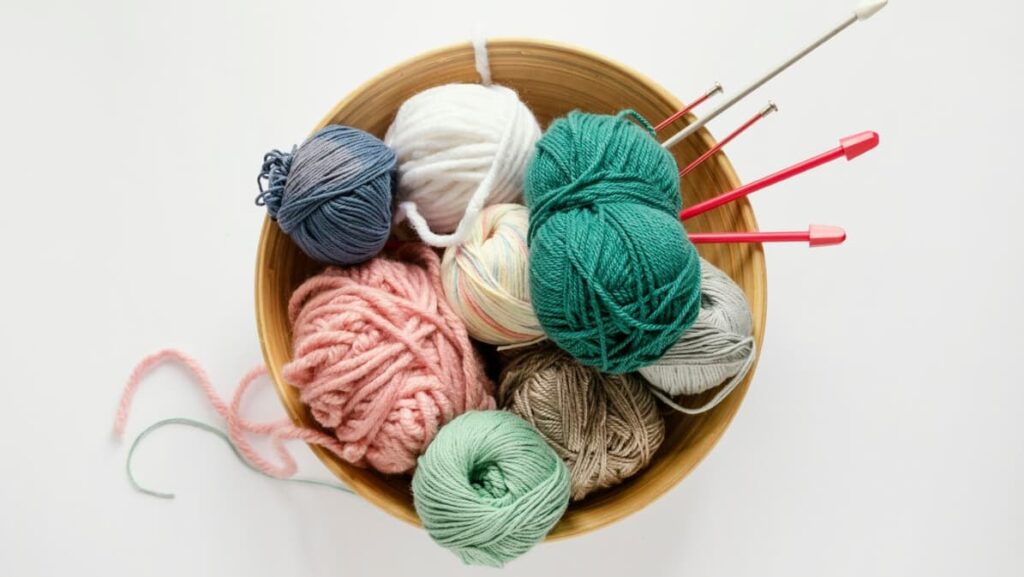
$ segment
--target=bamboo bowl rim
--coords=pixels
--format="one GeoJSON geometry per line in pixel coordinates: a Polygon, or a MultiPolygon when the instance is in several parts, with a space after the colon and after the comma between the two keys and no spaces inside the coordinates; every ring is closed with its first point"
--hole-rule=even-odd
{"type": "MultiPolygon", "coordinates": [[[[742,384],[713,410],[698,417],[668,416],[665,441],[647,469],[618,486],[595,494],[571,506],[546,539],[553,540],[585,533],[612,523],[648,505],[683,480],[712,450],[738,411],[757,367],[756,361],[742,384]]],[[[257,326],[262,352],[279,397],[296,426],[320,428],[294,390],[282,377],[282,367],[291,357],[289,328],[279,326],[281,290],[275,290],[291,262],[275,263],[276,255],[291,242],[268,216],[261,229],[256,266],[255,299],[257,326]],[[281,331],[288,332],[288,347],[282,347],[281,331]]],[[[522,38],[501,38],[487,40],[489,58],[495,83],[503,83],[505,61],[555,55],[593,66],[586,73],[611,75],[645,89],[653,99],[644,104],[671,111],[682,107],[680,101],[655,82],[630,68],[591,51],[556,42],[522,38]]],[[[432,64],[470,66],[472,76],[460,73],[461,80],[431,77],[425,84],[431,86],[454,81],[477,82],[471,43],[458,43],[422,53],[381,72],[344,97],[314,128],[314,132],[338,118],[351,106],[361,104],[380,85],[408,80],[409,71],[432,64]]],[[[333,474],[359,495],[398,518],[416,526],[421,526],[407,493],[407,484],[395,478],[352,466],[317,445],[309,447],[333,474]]],[[[754,335],[760,355],[766,317],[766,268],[761,244],[726,247],[700,246],[701,255],[725,270],[742,271],[742,279],[730,274],[745,291],[754,316],[754,335]]],[[[758,230],[753,211],[746,199],[742,199],[687,223],[687,230],[758,230]]],[[[726,155],[718,153],[683,181],[699,173],[718,190],[696,190],[697,200],[737,187],[740,182],[726,155]]],[[[716,143],[704,128],[672,151],[678,162],[684,157],[692,159],[716,143]]],[[[678,131],[693,119],[690,115],[675,122],[666,133],[678,131]]],[[[631,108],[633,103],[623,102],[621,108],[631,108]]]]}

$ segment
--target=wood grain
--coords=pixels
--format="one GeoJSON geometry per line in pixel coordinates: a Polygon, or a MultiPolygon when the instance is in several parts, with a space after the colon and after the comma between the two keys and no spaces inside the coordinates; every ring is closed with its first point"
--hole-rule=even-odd
{"type": "MultiPolygon", "coordinates": [[[[487,43],[494,81],[515,88],[543,125],[573,109],[612,114],[624,108],[633,108],[655,124],[682,106],[680,102],[657,84],[626,67],[580,49],[545,41],[500,38],[487,43]]],[[[712,411],[696,417],[668,413],[666,440],[650,466],[625,483],[573,504],[548,538],[557,539],[588,532],[611,523],[645,507],[681,481],[711,451],[739,409],[754,373],[752,369],[745,382],[712,411]]],[[[323,267],[304,256],[269,217],[265,222],[259,243],[256,273],[256,315],[263,354],[279,394],[293,421],[306,427],[317,426],[292,387],[283,380],[280,369],[291,359],[291,335],[286,303],[296,286],[323,267]]],[[[426,53],[385,71],[352,92],[324,117],[316,129],[331,123],[355,126],[382,137],[401,102],[424,89],[451,82],[480,82],[474,66],[472,47],[467,43],[426,53]]],[[[766,269],[760,244],[702,245],[700,253],[731,276],[744,289],[753,309],[755,335],[759,351],[766,321],[766,269]]],[[[388,476],[349,465],[316,446],[311,448],[330,470],[357,493],[398,518],[419,525],[406,477],[388,476]]],[[[719,153],[684,178],[682,189],[685,205],[702,201],[741,184],[726,156],[719,153]]],[[[698,232],[757,230],[754,214],[745,198],[688,221],[687,229],[698,232]]],[[[704,129],[674,149],[678,166],[684,166],[715,144],[704,129]]],[[[680,119],[662,133],[664,137],[682,128],[692,117],[680,119]]]]}

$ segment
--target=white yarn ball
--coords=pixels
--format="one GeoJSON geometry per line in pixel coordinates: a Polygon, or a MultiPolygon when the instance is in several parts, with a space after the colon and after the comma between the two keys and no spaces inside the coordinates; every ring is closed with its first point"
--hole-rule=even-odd
{"type": "Polygon", "coordinates": [[[447,84],[426,90],[407,100],[400,108],[384,139],[385,143],[393,149],[398,159],[398,221],[406,217],[424,242],[433,246],[453,246],[462,240],[485,205],[520,201],[525,170],[541,131],[534,116],[513,90],[499,85],[447,84]]]}
{"type": "Polygon", "coordinates": [[[529,294],[528,254],[527,239],[529,217],[527,207],[516,204],[497,204],[485,208],[472,224],[463,243],[446,249],[441,263],[442,279],[445,296],[452,307],[464,322],[470,336],[483,342],[496,345],[512,345],[530,343],[543,338],[544,333],[534,313],[529,294]]]}

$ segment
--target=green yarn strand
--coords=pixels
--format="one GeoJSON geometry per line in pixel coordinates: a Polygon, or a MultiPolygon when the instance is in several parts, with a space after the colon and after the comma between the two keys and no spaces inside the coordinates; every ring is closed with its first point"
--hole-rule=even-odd
{"type": "Polygon", "coordinates": [[[141,493],[154,497],[164,499],[174,499],[176,494],[147,488],[137,481],[133,468],[133,461],[135,454],[143,440],[156,431],[167,426],[182,426],[204,431],[221,439],[231,450],[237,459],[246,467],[256,473],[268,478],[284,482],[324,487],[352,494],[351,490],[342,485],[332,482],[301,478],[291,478],[283,479],[270,475],[254,466],[243,456],[227,434],[215,427],[203,422],[186,418],[176,417],[157,421],[149,426],[136,436],[129,449],[125,464],[125,471],[129,482],[133,488],[141,493]]]}
{"type": "Polygon", "coordinates": [[[568,506],[570,490],[569,471],[557,455],[528,423],[513,414],[500,411],[471,411],[460,416],[443,427],[419,459],[412,485],[415,506],[426,530],[436,542],[452,551],[468,564],[499,567],[523,554],[543,539],[559,520],[568,506]]]}
{"type": "Polygon", "coordinates": [[[700,306],[700,259],[677,216],[682,207],[677,167],[672,156],[655,141],[650,123],[631,110],[612,116],[574,112],[554,122],[539,142],[526,174],[525,195],[531,218],[529,233],[531,297],[538,320],[551,340],[583,363],[608,373],[627,373],[654,362],[666,352],[695,320],[700,306]]]}

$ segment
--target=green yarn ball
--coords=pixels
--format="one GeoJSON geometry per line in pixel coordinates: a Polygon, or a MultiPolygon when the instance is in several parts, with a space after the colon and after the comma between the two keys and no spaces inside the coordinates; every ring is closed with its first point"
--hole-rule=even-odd
{"type": "Polygon", "coordinates": [[[608,373],[627,373],[657,361],[695,320],[700,309],[700,260],[678,217],[681,206],[678,169],[671,155],[654,140],[652,127],[632,110],[612,116],[576,112],[554,121],[539,142],[525,176],[525,200],[530,211],[529,254],[531,298],[537,317],[549,338],[582,363],[608,373]]]}
{"type": "Polygon", "coordinates": [[[426,530],[436,542],[455,553],[467,564],[499,567],[525,553],[544,538],[562,516],[568,506],[570,491],[569,473],[565,465],[534,429],[520,417],[501,411],[472,411],[463,414],[442,427],[419,460],[412,483],[415,508],[426,530]]]}

